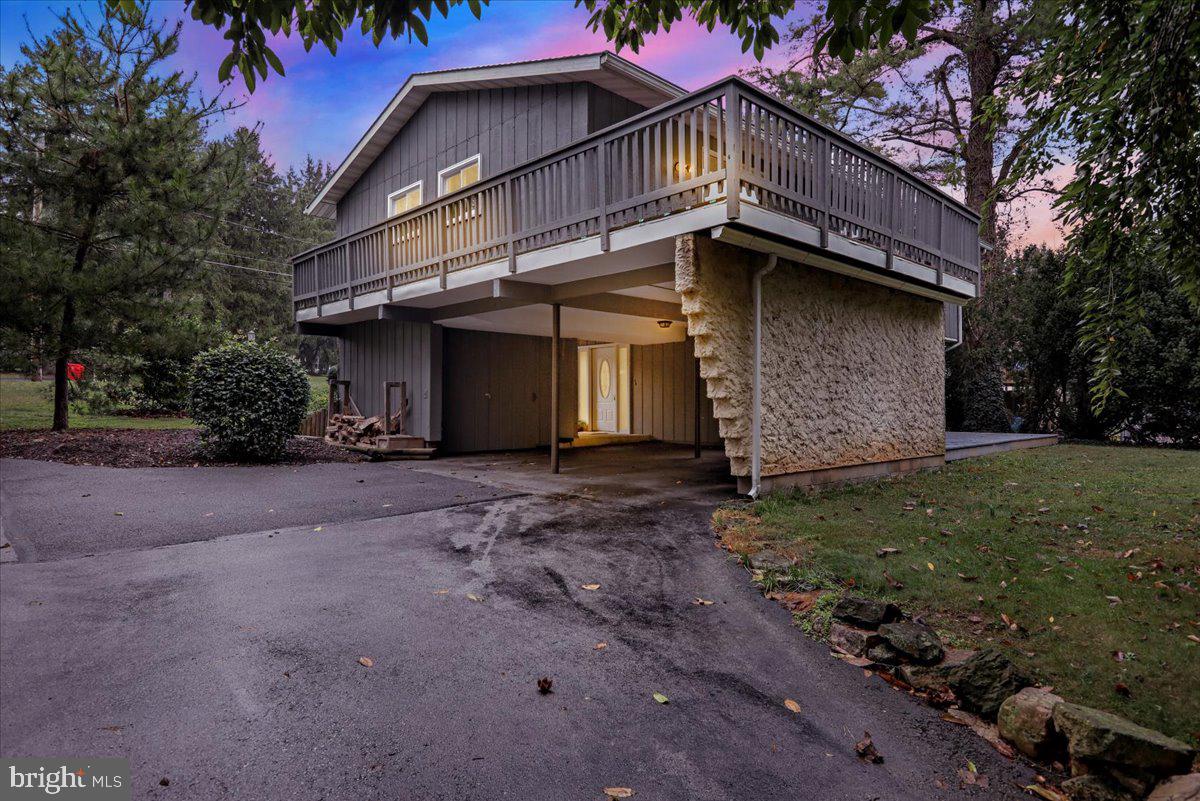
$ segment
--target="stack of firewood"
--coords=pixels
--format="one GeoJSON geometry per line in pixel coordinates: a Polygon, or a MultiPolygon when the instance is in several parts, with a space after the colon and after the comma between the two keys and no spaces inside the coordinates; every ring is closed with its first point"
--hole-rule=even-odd
{"type": "Polygon", "coordinates": [[[335,414],[330,417],[329,423],[326,428],[325,439],[332,444],[356,446],[375,446],[376,438],[383,434],[383,421],[381,416],[364,417],[350,414],[335,414]]]}

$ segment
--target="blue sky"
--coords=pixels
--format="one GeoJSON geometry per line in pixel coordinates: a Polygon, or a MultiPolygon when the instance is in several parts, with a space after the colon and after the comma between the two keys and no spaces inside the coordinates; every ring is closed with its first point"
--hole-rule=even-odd
{"type": "MultiPolygon", "coordinates": [[[[296,38],[271,43],[288,72],[284,78],[274,74],[250,96],[237,78],[225,90],[227,97],[246,101],[225,126],[262,124],[263,142],[280,167],[301,162],[307,153],[337,165],[411,72],[592,52],[610,48],[604,37],[586,30],[587,13],[568,0],[494,0],[478,22],[465,7],[453,9],[448,20],[436,16],[430,27],[430,47],[414,42],[388,40],[377,49],[355,30],[348,33],[335,58],[319,46],[306,54],[296,38]]],[[[741,54],[738,40],[727,33],[706,31],[687,21],[650,40],[639,55],[625,51],[621,55],[691,90],[756,63],[751,56],[741,54]]],[[[177,70],[198,73],[200,89],[208,94],[217,91],[216,69],[227,50],[219,32],[191,20],[181,0],[155,0],[151,12],[162,18],[185,21],[180,50],[174,61],[177,70]]],[[[9,66],[20,59],[20,45],[28,40],[26,25],[36,35],[44,35],[57,25],[56,14],[67,8],[82,8],[85,14],[96,14],[98,5],[30,0],[0,0],[0,63],[9,66]]],[[[784,57],[782,51],[767,59],[784,57]]]]}
{"type": "MultiPolygon", "coordinates": [[[[587,12],[568,0],[492,0],[478,22],[465,7],[454,8],[448,20],[436,16],[429,26],[431,45],[387,40],[377,49],[355,30],[348,32],[335,58],[319,46],[306,54],[296,38],[271,41],[287,72],[284,78],[273,73],[251,96],[237,76],[224,90],[227,98],[245,103],[214,132],[261,124],[263,145],[281,169],[302,162],[307,154],[337,166],[408,76],[416,72],[594,52],[611,48],[603,36],[586,30],[587,12]]],[[[691,90],[756,64],[752,56],[741,54],[738,38],[718,29],[711,34],[687,20],[649,39],[639,55],[626,51],[620,55],[691,90]]],[[[197,74],[199,89],[209,95],[221,89],[216,79],[218,64],[228,51],[220,32],[191,20],[182,0],[152,0],[152,13],[161,18],[184,21],[180,51],[173,60],[176,70],[197,74]]],[[[52,2],[48,0],[0,0],[0,63],[10,65],[20,59],[20,47],[30,34],[44,35],[57,25],[56,14],[67,8],[81,8],[85,14],[98,14],[98,2],[52,2]]],[[[1047,198],[1039,195],[1023,203],[1020,213],[1026,222],[1013,231],[1017,242],[1058,244],[1062,234],[1050,211],[1047,198]]],[[[788,55],[784,45],[767,55],[764,64],[779,65],[788,55]]],[[[788,23],[811,13],[812,3],[799,2],[788,23]]]]}

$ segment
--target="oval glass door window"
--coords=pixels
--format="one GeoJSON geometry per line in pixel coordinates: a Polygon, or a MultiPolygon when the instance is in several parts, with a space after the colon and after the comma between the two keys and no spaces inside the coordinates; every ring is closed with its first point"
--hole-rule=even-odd
{"type": "Polygon", "coordinates": [[[598,380],[600,393],[603,398],[611,398],[611,369],[609,359],[603,359],[599,367],[599,371],[598,380]]]}

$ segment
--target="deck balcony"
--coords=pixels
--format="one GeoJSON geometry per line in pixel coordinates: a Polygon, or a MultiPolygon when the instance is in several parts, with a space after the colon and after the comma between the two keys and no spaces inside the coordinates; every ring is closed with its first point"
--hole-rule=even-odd
{"type": "Polygon", "coordinates": [[[546,249],[591,239],[600,252],[609,251],[614,233],[705,209],[697,219],[707,228],[716,220],[747,237],[766,237],[870,272],[895,285],[918,288],[925,294],[961,302],[978,294],[980,253],[977,215],[956,200],[854,141],[813,121],[739,78],[731,78],[664,104],[561,149],[372,226],[293,256],[295,319],[315,321],[370,306],[403,302],[417,291],[433,292],[468,283],[474,273],[483,281],[517,271],[522,258],[546,249]]]}

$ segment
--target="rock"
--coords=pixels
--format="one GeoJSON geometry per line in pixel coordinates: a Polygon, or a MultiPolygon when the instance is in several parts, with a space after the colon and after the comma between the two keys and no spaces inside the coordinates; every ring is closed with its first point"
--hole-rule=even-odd
{"type": "Polygon", "coordinates": [[[924,666],[907,664],[899,666],[895,672],[896,677],[918,690],[938,689],[948,686],[944,670],[937,666],[924,666]]]}
{"type": "Polygon", "coordinates": [[[1117,784],[1133,793],[1138,798],[1144,798],[1155,784],[1157,777],[1150,773],[1143,771],[1129,771],[1107,766],[1101,773],[1107,774],[1117,784]]]}
{"type": "Polygon", "coordinates": [[[948,674],[948,682],[965,709],[976,712],[987,719],[995,719],[1002,703],[1007,699],[1032,683],[1015,665],[999,652],[993,649],[984,649],[951,669],[948,674]]]}
{"type": "Polygon", "coordinates": [[[869,648],[879,643],[881,638],[874,632],[853,627],[836,622],[830,624],[829,639],[832,646],[837,650],[855,656],[863,656],[869,648]]]}
{"type": "Polygon", "coordinates": [[[773,550],[765,549],[747,555],[746,560],[749,566],[755,570],[762,570],[787,571],[793,564],[793,560],[773,550]]]}
{"type": "Polygon", "coordinates": [[[1200,801],[1200,773],[1192,773],[1178,776],[1167,779],[1158,784],[1149,796],[1146,801],[1200,801]]]}
{"type": "Polygon", "coordinates": [[[919,664],[928,665],[938,663],[945,653],[939,637],[934,630],[920,623],[901,621],[880,626],[879,634],[892,648],[911,661],[919,664]]]}
{"type": "Polygon", "coordinates": [[[1137,801],[1137,797],[1128,791],[1109,782],[1100,776],[1092,775],[1083,775],[1066,780],[1061,785],[1063,790],[1072,801],[1137,801]]]}
{"type": "Polygon", "coordinates": [[[874,630],[883,624],[898,620],[901,616],[899,608],[893,604],[866,598],[846,595],[839,599],[832,611],[832,616],[836,619],[857,627],[874,630]]]}
{"type": "Polygon", "coordinates": [[[885,642],[881,641],[867,649],[865,657],[873,662],[892,665],[899,663],[901,660],[901,656],[898,652],[885,642]]]}
{"type": "Polygon", "coordinates": [[[1064,699],[1041,688],[1027,687],[1004,700],[999,709],[997,719],[1000,735],[1024,754],[1035,759],[1046,759],[1053,755],[1059,743],[1053,723],[1054,708],[1064,699]]]}
{"type": "Polygon", "coordinates": [[[1189,769],[1194,755],[1192,749],[1184,743],[1161,733],[1138,725],[1118,716],[1103,711],[1063,702],[1055,707],[1053,715],[1054,726],[1067,738],[1068,750],[1073,759],[1113,766],[1128,773],[1137,774],[1143,771],[1160,777],[1181,774],[1189,769]]]}

